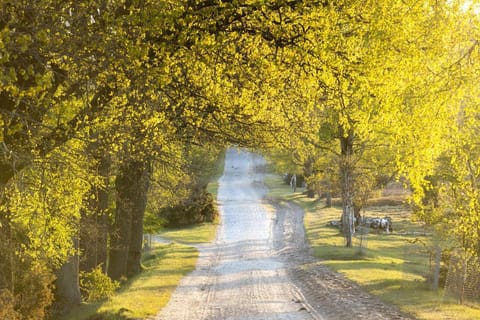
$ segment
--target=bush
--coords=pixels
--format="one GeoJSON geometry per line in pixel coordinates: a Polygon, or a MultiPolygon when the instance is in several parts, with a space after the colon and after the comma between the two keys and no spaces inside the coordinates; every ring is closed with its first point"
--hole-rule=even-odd
{"type": "Polygon", "coordinates": [[[84,296],[84,299],[89,302],[95,302],[110,298],[120,286],[119,282],[113,280],[104,273],[103,273],[101,264],[94,269],[90,272],[80,272],[80,288],[84,296]]]}
{"type": "Polygon", "coordinates": [[[15,310],[15,300],[12,294],[9,290],[5,289],[1,289],[3,290],[0,290],[0,319],[19,320],[22,318],[20,314],[15,310]]]}
{"type": "Polygon", "coordinates": [[[22,245],[22,238],[7,237],[8,232],[0,227],[0,319],[17,320],[41,320],[45,318],[49,308],[53,301],[53,286],[54,276],[52,271],[40,261],[34,261],[33,258],[20,249],[22,245]]]}
{"type": "Polygon", "coordinates": [[[198,190],[191,195],[191,197],[179,205],[161,210],[160,216],[165,219],[165,227],[178,227],[207,222],[214,222],[218,216],[218,211],[213,197],[211,193],[207,192],[205,188],[202,190],[198,190]]]}
{"type": "Polygon", "coordinates": [[[15,298],[17,299],[18,310],[24,317],[24,319],[32,320],[37,319],[44,319],[47,313],[47,308],[52,304],[54,299],[53,290],[53,282],[55,277],[51,271],[44,267],[34,265],[29,268],[29,270],[25,269],[22,272],[22,280],[17,283],[15,298]]]}

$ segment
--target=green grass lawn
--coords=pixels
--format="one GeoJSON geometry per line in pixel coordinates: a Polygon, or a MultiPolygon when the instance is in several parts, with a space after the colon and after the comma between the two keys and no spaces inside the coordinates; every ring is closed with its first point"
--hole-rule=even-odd
{"type": "Polygon", "coordinates": [[[175,229],[166,229],[157,234],[161,237],[170,240],[186,244],[205,243],[213,241],[215,237],[218,223],[204,223],[202,224],[183,228],[175,229]]]}
{"type": "Polygon", "coordinates": [[[74,309],[68,314],[61,319],[66,320],[81,320],[88,319],[93,316],[101,314],[102,318],[91,318],[94,319],[124,319],[124,317],[133,318],[144,318],[157,314],[168,302],[173,291],[183,276],[194,270],[198,256],[198,252],[195,248],[179,244],[172,243],[163,245],[155,245],[153,249],[144,255],[143,263],[144,271],[124,284],[120,290],[109,300],[101,303],[86,303],[74,309]]]}
{"type": "MultiPolygon", "coordinates": [[[[379,233],[371,231],[362,236],[358,235],[354,238],[354,247],[346,249],[344,239],[338,228],[326,226],[328,221],[339,220],[341,213],[341,207],[326,208],[324,202],[317,199],[310,199],[301,193],[304,189],[298,189],[295,194],[277,175],[268,175],[265,181],[270,190],[268,197],[294,202],[304,208],[306,233],[314,254],[321,263],[353,280],[370,293],[378,296],[386,302],[397,305],[402,310],[413,315],[419,319],[454,319],[458,320],[475,319],[480,319],[480,306],[476,305],[469,306],[456,304],[449,302],[444,298],[442,289],[435,292],[431,290],[431,286],[425,277],[431,274],[430,253],[432,246],[432,237],[429,233],[421,224],[412,222],[410,212],[405,206],[380,205],[368,207],[365,214],[371,217],[383,217],[388,214],[393,220],[394,233],[390,234],[379,233]]],[[[381,204],[381,201],[374,201],[381,204]]]]}

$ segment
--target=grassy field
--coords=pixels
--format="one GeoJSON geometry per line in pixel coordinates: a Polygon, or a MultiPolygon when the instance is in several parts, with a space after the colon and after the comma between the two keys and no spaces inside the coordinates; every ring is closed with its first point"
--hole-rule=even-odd
{"type": "Polygon", "coordinates": [[[371,217],[383,217],[387,215],[392,217],[394,232],[390,234],[379,233],[371,231],[355,237],[353,248],[345,248],[343,237],[338,228],[326,226],[328,221],[339,220],[341,213],[341,207],[326,208],[324,202],[317,199],[310,199],[302,194],[302,188],[295,193],[277,175],[269,175],[265,181],[270,190],[269,197],[293,202],[303,207],[306,213],[304,222],[306,228],[307,236],[315,256],[319,258],[319,262],[344,275],[357,283],[370,293],[378,296],[386,302],[397,305],[402,310],[413,315],[419,319],[455,319],[459,320],[474,319],[480,319],[480,306],[476,305],[466,306],[449,302],[444,297],[442,290],[432,291],[430,283],[426,279],[431,273],[432,236],[421,224],[412,222],[410,211],[403,205],[391,205],[393,201],[378,199],[372,202],[378,205],[368,207],[364,214],[371,217]]]}

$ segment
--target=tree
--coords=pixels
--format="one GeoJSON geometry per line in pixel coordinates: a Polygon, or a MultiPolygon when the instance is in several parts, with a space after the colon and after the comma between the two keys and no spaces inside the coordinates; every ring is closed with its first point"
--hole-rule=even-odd
{"type": "Polygon", "coordinates": [[[388,171],[408,176],[413,186],[421,184],[425,175],[432,170],[434,160],[443,150],[442,138],[455,112],[448,102],[455,98],[455,90],[446,90],[448,81],[434,71],[449,67],[452,62],[460,56],[452,44],[460,29],[454,24],[460,15],[458,6],[450,2],[438,2],[432,5],[424,3],[370,2],[343,1],[305,11],[301,21],[310,21],[304,37],[306,40],[293,55],[305,71],[304,81],[316,82],[318,90],[310,97],[315,101],[316,112],[312,113],[319,123],[313,130],[320,133],[318,138],[310,140],[323,151],[332,150],[337,159],[338,173],[343,210],[342,218],[347,247],[352,244],[357,179],[364,175],[362,171],[370,172],[388,164],[392,165],[388,171]],[[335,140],[338,146],[331,147],[335,140]]]}
{"type": "MultiPolygon", "coordinates": [[[[193,173],[198,169],[191,150],[232,144],[266,149],[277,145],[292,151],[297,143],[312,144],[316,155],[323,156],[322,145],[339,157],[335,158],[342,187],[347,245],[351,243],[355,183],[360,175],[359,164],[378,169],[378,163],[390,162],[397,165],[399,174],[407,175],[418,191],[422,179],[418,178],[432,168],[433,159],[444,149],[440,142],[442,129],[454,110],[447,107],[452,95],[442,90],[450,84],[448,76],[457,72],[463,46],[453,51],[450,45],[454,36],[449,30],[456,17],[456,3],[448,1],[430,4],[389,1],[379,4],[373,1],[211,1],[212,0],[92,2],[39,0],[33,2],[0,2],[0,67],[2,76],[0,89],[0,239],[11,249],[1,252],[0,286],[8,288],[3,296],[15,299],[17,283],[38,284],[47,299],[40,303],[42,308],[49,303],[49,278],[60,266],[76,256],[75,244],[80,231],[85,230],[90,218],[105,218],[109,174],[114,184],[109,272],[115,279],[139,273],[146,200],[157,168],[183,173],[178,176],[188,178],[188,187],[204,187],[202,176],[193,173]],[[39,270],[34,279],[22,274],[22,267],[39,270]],[[46,239],[46,254],[40,254],[39,243],[46,239]],[[424,116],[432,114],[431,106],[436,106],[434,121],[424,116]],[[30,204],[21,201],[28,194],[33,200],[30,204]],[[423,133],[427,123],[437,125],[423,133]]],[[[92,267],[106,258],[89,252],[87,240],[100,239],[80,232],[80,244],[86,254],[82,269],[92,267]]],[[[77,292],[76,274],[71,279],[71,287],[77,292]]],[[[106,251],[104,234],[98,244],[106,251]]]]}
{"type": "Polygon", "coordinates": [[[89,272],[101,265],[104,272],[107,265],[107,255],[109,230],[110,196],[111,191],[110,182],[110,178],[112,161],[107,146],[104,146],[100,141],[96,141],[89,144],[86,149],[91,164],[90,168],[98,177],[97,181],[90,181],[90,191],[86,194],[83,207],[81,211],[81,219],[79,225],[79,233],[80,271],[89,272]]]}
{"type": "MultiPolygon", "coordinates": [[[[214,222],[218,216],[218,212],[212,195],[207,191],[207,186],[215,172],[216,167],[220,157],[221,150],[212,145],[208,147],[191,145],[186,144],[183,157],[185,162],[184,167],[180,170],[184,174],[178,178],[182,179],[179,186],[181,190],[177,189],[179,192],[174,203],[158,203],[158,200],[163,200],[166,198],[157,198],[156,205],[155,214],[163,221],[166,227],[175,227],[206,222],[214,222]]],[[[177,178],[172,178],[174,183],[177,178]]]]}
{"type": "MultiPolygon", "coordinates": [[[[81,149],[76,153],[72,152],[74,145],[70,145],[68,152],[57,150],[44,159],[35,161],[30,167],[26,168],[4,187],[2,212],[8,212],[9,224],[1,226],[8,232],[2,234],[2,239],[11,246],[2,250],[0,259],[4,265],[2,269],[2,285],[15,297],[12,303],[17,306],[23,305],[24,310],[19,312],[22,316],[31,315],[40,319],[44,316],[44,310],[52,301],[51,297],[52,283],[54,272],[60,268],[69,258],[73,257],[61,277],[57,273],[58,279],[76,279],[75,270],[79,271],[72,240],[75,236],[79,221],[83,197],[88,189],[87,180],[94,181],[95,177],[88,171],[81,149]],[[33,294],[20,294],[25,291],[33,294]],[[26,288],[32,288],[31,292],[26,288]]],[[[76,295],[69,281],[66,286],[61,286],[62,282],[57,282],[57,289],[62,290],[66,288],[64,298],[80,301],[79,291],[76,295]]]]}
{"type": "Polygon", "coordinates": [[[461,93],[450,107],[457,112],[452,119],[452,124],[446,131],[445,138],[446,148],[436,160],[435,170],[428,177],[423,189],[416,190],[415,206],[417,218],[434,227],[437,233],[469,256],[477,259],[480,253],[479,212],[479,163],[480,149],[476,141],[479,133],[479,121],[478,84],[475,80],[478,76],[478,70],[475,66],[479,60],[477,39],[479,19],[474,7],[464,8],[464,19],[458,22],[458,27],[464,30],[461,37],[457,36],[457,45],[454,49],[459,57],[449,64],[449,68],[445,68],[442,73],[450,86],[458,88],[461,93]]]}
{"type": "MultiPolygon", "coordinates": [[[[12,188],[38,170],[35,164],[53,159],[73,164],[86,147],[75,142],[87,140],[94,145],[99,139],[111,147],[112,167],[118,169],[116,180],[117,196],[116,225],[120,231],[124,222],[132,222],[132,228],[116,235],[128,238],[115,240],[128,255],[119,259],[127,262],[127,275],[139,270],[139,249],[141,245],[142,220],[152,159],[167,163],[178,158],[178,151],[171,146],[189,141],[200,144],[210,140],[222,144],[230,142],[253,145],[273,139],[275,130],[281,127],[281,121],[268,113],[280,109],[269,106],[271,101],[260,92],[273,86],[260,85],[268,73],[264,58],[258,64],[250,63],[262,53],[255,49],[262,36],[260,31],[254,41],[249,40],[247,28],[242,34],[231,29],[231,18],[240,22],[246,15],[237,16],[237,5],[216,3],[209,7],[208,3],[129,1],[122,3],[60,2],[44,0],[34,2],[0,3],[1,19],[0,65],[3,77],[0,92],[2,134],[0,184],[2,192],[1,234],[12,244],[3,261],[28,261],[34,266],[42,259],[36,254],[27,259],[12,248],[22,247],[35,254],[35,243],[42,239],[41,235],[19,228],[17,218],[21,211],[26,222],[38,213],[31,207],[22,207],[18,199],[30,191],[12,188]],[[218,24],[203,18],[211,14],[221,18],[218,24]],[[227,36],[233,34],[242,42],[231,41],[227,36]],[[138,187],[132,195],[129,183],[138,187]],[[244,54],[236,54],[239,44],[244,54]],[[238,61],[241,68],[231,69],[238,61]]],[[[71,181],[82,183],[80,187],[74,182],[76,201],[61,221],[45,219],[66,227],[60,233],[47,233],[58,236],[51,246],[58,246],[56,255],[47,256],[46,267],[50,273],[75,255],[73,241],[78,234],[79,212],[84,210],[103,212],[104,201],[85,201],[84,196],[90,197],[104,182],[95,180],[95,174],[85,174],[92,167],[82,160],[83,173],[71,181]]],[[[15,284],[28,277],[8,277],[20,271],[18,264],[10,263],[10,268],[2,269],[2,285],[11,289],[7,296],[15,294],[15,284]]],[[[42,186],[45,196],[44,203],[60,199],[62,195],[42,186]]],[[[53,217],[55,212],[53,204],[43,211],[46,217],[53,217]]],[[[45,176],[56,174],[55,164],[50,165],[45,176]]],[[[71,286],[76,287],[74,276],[71,286]]],[[[86,213],[80,223],[85,223],[86,213]]]]}

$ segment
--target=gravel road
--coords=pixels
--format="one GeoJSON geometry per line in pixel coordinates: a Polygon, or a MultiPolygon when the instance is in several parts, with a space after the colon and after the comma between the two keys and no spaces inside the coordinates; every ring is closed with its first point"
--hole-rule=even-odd
{"type": "Polygon", "coordinates": [[[218,199],[222,223],[219,228],[215,242],[211,244],[199,245],[200,255],[196,270],[182,280],[173,295],[168,305],[156,316],[155,320],[196,320],[200,319],[245,320],[363,319],[412,319],[396,309],[365,293],[357,286],[340,275],[319,264],[309,254],[304,235],[302,209],[291,204],[273,202],[265,199],[266,189],[263,183],[265,162],[261,156],[231,148],[226,155],[224,174],[219,181],[218,199]]]}

